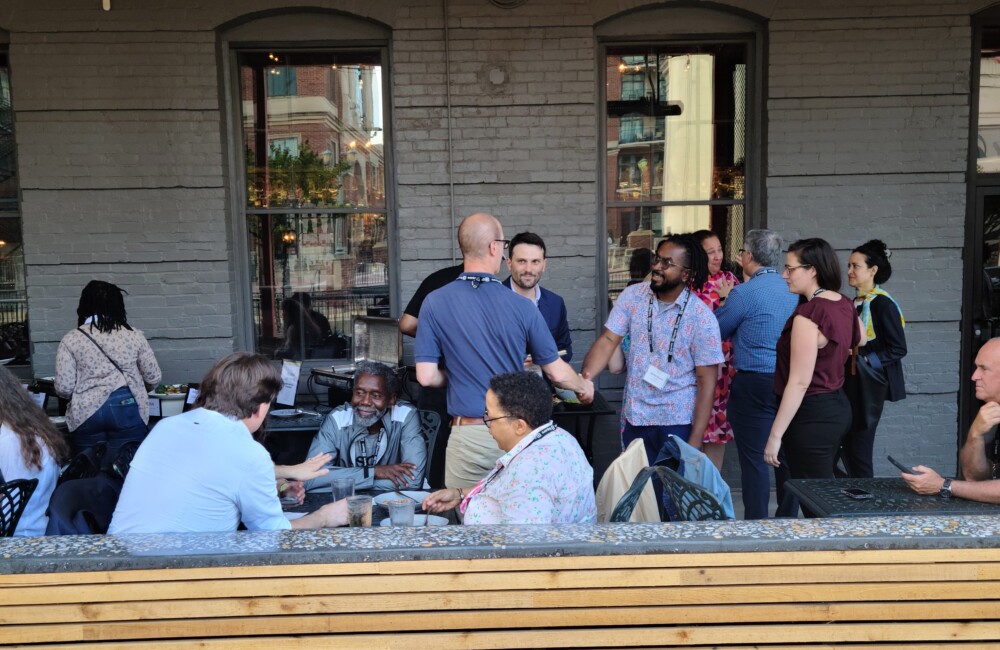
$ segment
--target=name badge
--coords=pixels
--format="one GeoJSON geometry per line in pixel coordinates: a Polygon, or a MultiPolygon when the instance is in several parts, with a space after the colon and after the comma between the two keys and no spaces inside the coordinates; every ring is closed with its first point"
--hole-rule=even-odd
{"type": "Polygon", "coordinates": [[[643,377],[643,380],[658,390],[662,390],[666,384],[668,379],[668,376],[666,372],[652,365],[650,365],[643,377]]]}

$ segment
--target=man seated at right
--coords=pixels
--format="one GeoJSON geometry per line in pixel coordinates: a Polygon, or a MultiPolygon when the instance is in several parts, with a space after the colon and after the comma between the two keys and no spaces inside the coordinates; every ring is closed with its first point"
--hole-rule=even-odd
{"type": "Polygon", "coordinates": [[[971,378],[975,383],[976,398],[984,402],[971,425],[965,442],[960,453],[960,465],[966,480],[945,479],[932,469],[924,466],[917,466],[913,468],[918,474],[901,474],[911,489],[922,495],[939,495],[944,498],[956,497],[979,502],[1000,503],[1000,478],[997,474],[997,463],[1000,459],[1000,442],[997,438],[997,426],[1000,422],[1000,338],[992,338],[980,349],[975,361],[975,370],[971,378]],[[989,454],[987,448],[992,448],[989,454]]]}
{"type": "Polygon", "coordinates": [[[109,527],[109,534],[136,533],[224,532],[236,531],[240,521],[250,530],[312,529],[347,525],[346,500],[328,504],[314,512],[290,521],[283,514],[277,491],[274,466],[268,451],[252,437],[266,418],[272,401],[282,387],[280,373],[264,356],[245,352],[235,352],[218,361],[203,378],[194,410],[161,420],[142,443],[132,462],[109,527]]]}
{"type": "Polygon", "coordinates": [[[397,399],[399,389],[397,377],[388,366],[377,362],[363,361],[356,364],[351,402],[338,407],[327,415],[311,445],[308,457],[327,452],[332,456],[329,474],[306,481],[306,490],[312,490],[330,485],[332,479],[353,478],[355,490],[378,490],[419,489],[422,485],[426,461],[426,443],[420,432],[419,414],[412,404],[397,399]]]}

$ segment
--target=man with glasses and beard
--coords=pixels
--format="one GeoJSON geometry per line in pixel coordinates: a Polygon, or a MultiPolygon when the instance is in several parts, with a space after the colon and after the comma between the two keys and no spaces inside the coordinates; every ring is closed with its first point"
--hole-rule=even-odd
{"type": "Polygon", "coordinates": [[[422,485],[426,461],[426,444],[421,434],[417,409],[405,401],[397,401],[398,381],[392,370],[382,363],[364,361],[357,363],[351,401],[330,412],[325,419],[311,445],[308,457],[328,452],[332,457],[329,473],[306,482],[306,490],[329,486],[332,479],[353,478],[356,490],[380,490],[419,489],[422,485]]]}
{"type": "Polygon", "coordinates": [[[719,364],[723,361],[719,326],[711,310],[692,293],[691,286],[703,286],[708,274],[707,257],[700,243],[691,235],[670,235],[659,243],[652,261],[651,282],[629,286],[621,293],[600,335],[586,355],[583,376],[591,380],[603,370],[626,335],[631,338],[627,359],[627,385],[622,438],[623,449],[637,438],[643,439],[650,465],[654,462],[668,436],[674,434],[699,450],[712,408],[719,364]]]}

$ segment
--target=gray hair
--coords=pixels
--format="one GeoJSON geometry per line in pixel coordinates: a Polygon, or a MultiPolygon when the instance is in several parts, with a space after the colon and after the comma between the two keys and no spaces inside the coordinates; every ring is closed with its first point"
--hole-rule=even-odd
{"type": "Polygon", "coordinates": [[[388,366],[378,362],[364,360],[355,363],[355,378],[359,377],[363,374],[371,375],[383,379],[386,389],[387,397],[392,398],[398,397],[399,391],[399,383],[394,371],[388,366]]]}
{"type": "Polygon", "coordinates": [[[781,260],[781,252],[783,241],[781,237],[776,231],[765,229],[755,229],[747,232],[744,239],[746,249],[750,254],[753,260],[764,267],[777,267],[781,260]]]}

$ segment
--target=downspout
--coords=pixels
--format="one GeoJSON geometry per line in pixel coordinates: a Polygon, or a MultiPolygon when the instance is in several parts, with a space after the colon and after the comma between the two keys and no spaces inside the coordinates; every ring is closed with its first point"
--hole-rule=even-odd
{"type": "Polygon", "coordinates": [[[450,45],[449,22],[449,0],[443,0],[443,22],[445,66],[446,100],[447,140],[447,153],[450,218],[452,237],[450,236],[452,265],[457,263],[456,235],[457,221],[455,210],[454,176],[453,165],[453,136],[452,113],[452,101],[450,79],[450,45]]]}

